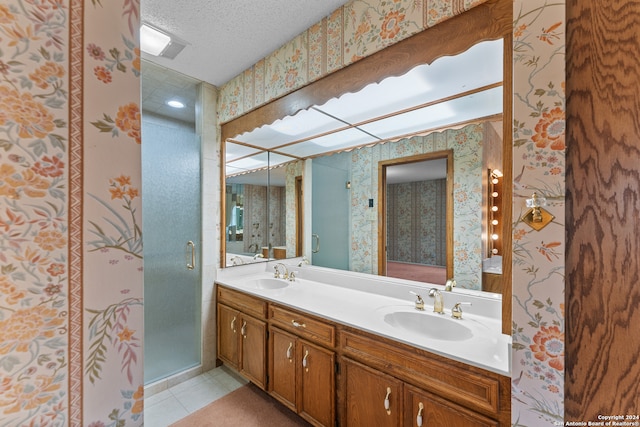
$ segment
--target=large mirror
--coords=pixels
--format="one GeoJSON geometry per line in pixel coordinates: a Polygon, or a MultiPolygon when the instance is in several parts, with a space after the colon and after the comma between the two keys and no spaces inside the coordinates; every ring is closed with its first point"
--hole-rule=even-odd
{"type": "MultiPolygon", "coordinates": [[[[341,191],[350,191],[351,209],[347,217],[360,219],[360,223],[347,225],[350,245],[362,251],[348,256],[349,269],[365,271],[361,266],[367,265],[374,274],[380,271],[376,238],[381,232],[379,222],[374,218],[378,194],[377,170],[380,157],[366,158],[363,146],[381,150],[395,150],[397,158],[417,154],[412,148],[436,143],[439,151],[449,148],[439,138],[448,133],[457,133],[461,143],[470,126],[498,143],[485,145],[479,154],[495,160],[481,162],[480,195],[481,203],[475,205],[473,212],[480,215],[480,234],[476,245],[482,267],[476,272],[481,278],[481,290],[502,292],[503,333],[511,333],[511,231],[509,219],[511,215],[511,199],[512,57],[512,5],[509,1],[495,0],[483,4],[356,62],[349,66],[228,122],[222,124],[221,133],[225,148],[230,143],[248,144],[275,155],[289,155],[295,171],[287,180],[293,182],[294,194],[287,200],[287,216],[296,215],[294,235],[287,236],[287,242],[297,242],[296,255],[313,253],[316,243],[311,229],[312,163],[346,164],[342,156],[358,156],[364,163],[353,164],[351,171],[356,173],[348,183],[341,183],[341,191]],[[497,59],[484,58],[441,77],[460,77],[456,91],[423,106],[427,107],[470,96],[484,104],[491,90],[501,90],[500,112],[483,118],[479,115],[457,120],[432,114],[422,115],[442,120],[422,132],[417,129],[408,130],[405,135],[384,134],[395,114],[389,116],[389,120],[378,120],[369,124],[366,118],[356,117],[341,123],[343,133],[321,127],[330,113],[334,118],[342,116],[322,109],[334,99],[344,99],[372,83],[380,82],[390,76],[402,76],[421,64],[434,64],[439,59],[458,56],[482,42],[503,40],[503,55],[497,59]],[[485,84],[487,91],[472,88],[465,78],[478,74],[484,65],[501,67],[502,75],[499,84],[485,84]],[[323,118],[302,124],[298,129],[290,127],[286,118],[306,116],[323,118]],[[370,141],[364,136],[347,138],[347,133],[363,130],[375,139],[370,141]],[[239,140],[246,135],[256,136],[253,141],[239,140]],[[354,231],[370,237],[354,238],[354,231]],[[348,141],[347,146],[335,145],[339,141],[348,141]],[[275,128],[276,135],[268,133],[275,128]],[[374,208],[368,208],[373,199],[374,208]]],[[[459,240],[453,239],[454,270],[458,258],[456,250],[459,240]]],[[[457,163],[454,158],[454,179],[458,174],[457,163]]],[[[223,257],[227,254],[224,242],[221,247],[223,257]]],[[[320,246],[329,242],[321,239],[320,246]]],[[[436,81],[435,90],[442,85],[436,81]]],[[[360,113],[357,108],[348,112],[360,113]]]]}
{"type": "MultiPolygon", "coordinates": [[[[483,266],[498,254],[489,250],[488,240],[501,233],[489,232],[487,170],[502,169],[503,40],[481,42],[462,53],[416,67],[404,75],[391,78],[277,121],[226,141],[226,178],[227,198],[225,223],[227,228],[226,266],[304,255],[315,265],[441,284],[451,277],[466,289],[483,290],[483,266]],[[303,178],[305,166],[310,184],[300,200],[294,184],[303,178]],[[311,224],[310,232],[297,239],[305,220],[311,224]],[[299,214],[306,203],[311,206],[304,218],[299,214]],[[243,219],[243,230],[238,230],[239,214],[243,219]],[[440,195],[441,200],[427,198],[431,193],[440,195]],[[467,73],[472,66],[477,72],[467,73]]],[[[499,267],[490,274],[501,274],[499,267]]]]}
{"type": "MultiPolygon", "coordinates": [[[[227,123],[222,126],[222,138],[229,143],[258,147],[272,154],[291,156],[297,172],[288,180],[302,180],[304,202],[300,210],[294,195],[287,204],[287,215],[302,215],[302,223],[295,226],[303,229],[302,254],[312,254],[318,244],[321,249],[336,239],[316,238],[312,229],[312,208],[314,172],[320,164],[337,171],[349,164],[347,179],[337,179],[335,194],[348,193],[348,211],[339,225],[347,224],[340,234],[347,237],[349,254],[345,258],[349,269],[377,274],[384,271],[378,246],[381,227],[377,211],[380,194],[378,172],[379,162],[437,151],[463,147],[470,138],[479,143],[474,153],[475,204],[469,204],[469,214],[479,218],[473,223],[473,247],[466,252],[458,250],[463,241],[455,235],[472,236],[468,231],[471,222],[459,228],[455,223],[462,213],[454,207],[454,220],[444,226],[452,228],[453,270],[471,252],[474,256],[475,274],[479,283],[473,289],[503,292],[503,330],[508,331],[510,324],[510,226],[493,209],[506,218],[510,218],[510,186],[505,184],[511,183],[511,91],[502,91],[503,87],[511,88],[511,22],[508,2],[496,1],[482,5],[357,62],[348,67],[227,123]],[[360,107],[332,106],[333,101],[349,98],[369,83],[380,82],[389,76],[403,76],[421,64],[436,65],[440,59],[454,59],[492,40],[500,44],[501,55],[496,58],[486,54],[472,63],[447,70],[440,78],[458,80],[453,92],[444,94],[442,79],[433,84],[435,98],[413,107],[393,106],[386,95],[378,97],[389,110],[373,114],[377,120],[371,120],[371,113],[360,107]],[[391,128],[398,112],[409,112],[418,117],[414,125],[398,133],[391,128]],[[483,106],[498,101],[499,111],[477,114],[456,104],[471,99],[483,106]],[[499,80],[475,84],[468,78],[480,75],[484,66],[500,68],[499,80]],[[449,104],[453,115],[434,107],[449,104]],[[289,118],[310,118],[292,126],[289,118]],[[331,119],[337,118],[341,125],[331,124],[331,119]]],[[[457,178],[464,178],[465,169],[453,154],[454,202],[457,178]]],[[[411,88],[416,93],[420,91],[420,84],[411,88]]],[[[458,199],[470,194],[459,193],[458,199]]],[[[465,278],[459,282],[472,283],[465,278]]]]}

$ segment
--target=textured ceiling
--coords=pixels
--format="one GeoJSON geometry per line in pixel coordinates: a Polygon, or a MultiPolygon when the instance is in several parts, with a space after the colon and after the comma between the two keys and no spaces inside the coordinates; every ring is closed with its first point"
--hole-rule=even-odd
{"type": "Polygon", "coordinates": [[[344,0],[141,0],[141,17],[142,21],[174,35],[188,43],[185,49],[173,60],[143,54],[143,58],[213,85],[220,86],[274,51],[347,2],[344,0]]]}
{"type": "Polygon", "coordinates": [[[173,34],[187,43],[187,47],[172,60],[142,53],[142,106],[145,111],[192,123],[195,119],[195,86],[201,80],[219,87],[274,51],[347,2],[345,0],[141,0],[141,21],[173,34]],[[169,107],[164,103],[171,98],[178,98],[186,104],[186,108],[178,110],[169,107]]]}

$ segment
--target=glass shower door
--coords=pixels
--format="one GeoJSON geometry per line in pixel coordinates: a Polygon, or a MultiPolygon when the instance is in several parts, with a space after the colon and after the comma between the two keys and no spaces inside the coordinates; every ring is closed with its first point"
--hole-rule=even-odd
{"type": "Polygon", "coordinates": [[[346,185],[348,178],[348,171],[343,168],[339,168],[324,164],[315,159],[312,162],[312,252],[311,265],[347,270],[349,269],[349,253],[348,249],[349,235],[348,221],[349,215],[349,195],[346,185]]]}
{"type": "Polygon", "coordinates": [[[200,140],[193,130],[185,126],[167,126],[155,119],[150,121],[143,118],[142,135],[144,270],[144,378],[147,384],[199,365],[201,361],[201,282],[200,253],[201,217],[200,140]]]}

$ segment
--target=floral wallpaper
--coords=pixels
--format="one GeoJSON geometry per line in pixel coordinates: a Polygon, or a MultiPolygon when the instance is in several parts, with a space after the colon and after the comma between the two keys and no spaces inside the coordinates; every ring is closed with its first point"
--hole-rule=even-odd
{"type": "MultiPolygon", "coordinates": [[[[135,0],[64,0],[58,1],[4,0],[0,5],[0,272],[0,426],[27,425],[60,425],[102,427],[142,425],[142,254],[139,247],[140,195],[139,55],[136,43],[140,4],[135,0]]],[[[514,169],[513,426],[534,426],[562,419],[564,378],[564,83],[565,1],[514,0],[514,169]],[[532,231],[518,219],[532,190],[544,195],[555,221],[540,232],[532,231]]],[[[470,0],[373,0],[350,2],[222,87],[219,95],[220,122],[224,122],[400,40],[484,2],[470,0]]]]}
{"type": "Polygon", "coordinates": [[[446,20],[486,1],[482,0],[352,0],[274,52],[221,87],[219,98],[219,121],[223,123],[337,70],[438,23],[446,20]]]}
{"type": "Polygon", "coordinates": [[[285,237],[286,253],[287,257],[295,257],[297,253],[296,246],[297,236],[296,202],[296,177],[303,176],[304,161],[295,161],[286,164],[285,182],[285,237]]]}
{"type": "Polygon", "coordinates": [[[378,272],[377,222],[369,219],[368,199],[378,200],[378,161],[386,160],[451,149],[453,149],[454,179],[454,276],[459,287],[470,289],[481,289],[482,244],[480,237],[482,233],[482,213],[477,207],[482,205],[482,179],[483,165],[482,144],[484,136],[484,128],[482,124],[468,126],[457,130],[448,130],[357,150],[350,153],[351,159],[351,270],[368,273],[378,272]]]}
{"type": "Polygon", "coordinates": [[[565,2],[528,1],[518,0],[514,8],[514,201],[513,250],[513,310],[512,417],[514,426],[562,425],[564,415],[564,365],[565,351],[564,274],[565,132],[565,2]],[[540,231],[535,231],[519,219],[526,210],[525,201],[534,191],[547,199],[547,210],[556,217],[552,223],[540,231]]]}
{"type": "Polygon", "coordinates": [[[446,266],[446,178],[435,180],[393,184],[387,186],[387,219],[388,223],[387,234],[387,259],[394,261],[442,266],[446,266]]]}
{"type": "Polygon", "coordinates": [[[142,426],[142,237],[140,231],[140,129],[138,103],[140,59],[136,41],[140,4],[130,0],[111,2],[9,0],[0,5],[0,247],[0,426],[142,426]]]}

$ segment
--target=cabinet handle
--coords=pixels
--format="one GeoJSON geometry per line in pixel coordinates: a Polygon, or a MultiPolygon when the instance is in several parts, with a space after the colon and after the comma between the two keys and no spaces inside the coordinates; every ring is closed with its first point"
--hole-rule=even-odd
{"type": "Polygon", "coordinates": [[[292,325],[297,328],[302,327],[302,328],[306,328],[306,324],[305,323],[301,323],[295,320],[292,320],[292,325]]]}
{"type": "Polygon", "coordinates": [[[308,372],[308,362],[307,360],[309,355],[309,351],[307,350],[305,350],[305,354],[303,358],[302,364],[305,369],[306,372],[308,372]]]}
{"type": "Polygon", "coordinates": [[[419,402],[419,409],[416,420],[417,427],[422,427],[423,425],[423,418],[422,414],[424,409],[424,406],[422,402],[419,402]]]}
{"type": "Polygon", "coordinates": [[[387,387],[387,391],[384,402],[384,406],[388,415],[392,414],[391,413],[390,406],[390,402],[391,388],[389,387],[387,387]]]}
{"type": "Polygon", "coordinates": [[[246,320],[244,320],[241,329],[241,335],[244,337],[242,338],[246,338],[246,327],[247,325],[246,320]]]}
{"type": "Polygon", "coordinates": [[[230,327],[233,332],[236,333],[235,323],[236,321],[236,316],[234,316],[230,324],[230,327]]]}
{"type": "Polygon", "coordinates": [[[292,362],[292,352],[293,344],[294,343],[290,342],[289,347],[288,347],[286,352],[286,356],[290,363],[292,362]]]}

